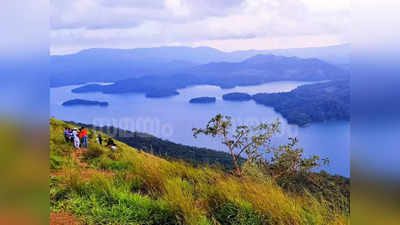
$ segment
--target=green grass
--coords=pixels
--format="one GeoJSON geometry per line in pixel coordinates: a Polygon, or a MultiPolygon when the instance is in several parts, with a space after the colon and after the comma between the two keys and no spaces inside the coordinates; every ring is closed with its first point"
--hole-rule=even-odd
{"type": "MultiPolygon", "coordinates": [[[[51,211],[62,211],[71,213],[76,217],[89,224],[188,224],[192,225],[219,224],[223,225],[227,224],[244,225],[249,224],[288,225],[300,225],[319,224],[323,225],[338,224],[349,224],[349,219],[346,214],[331,210],[322,200],[317,200],[310,195],[297,195],[286,192],[267,178],[250,175],[240,178],[235,177],[219,169],[213,168],[207,166],[196,168],[187,163],[175,161],[168,161],[144,152],[140,152],[123,143],[115,141],[119,149],[115,152],[94,142],[93,138],[89,138],[89,149],[83,159],[93,171],[91,177],[81,177],[82,171],[90,168],[79,168],[76,163],[69,163],[69,152],[73,151],[70,143],[65,143],[62,134],[64,126],[73,126],[51,118],[50,125],[50,157],[53,162],[52,170],[65,170],[65,176],[57,177],[51,177],[50,187],[51,211]]],[[[89,129],[89,136],[95,137],[95,132],[89,129]]],[[[104,133],[102,137],[109,138],[104,133]]]]}

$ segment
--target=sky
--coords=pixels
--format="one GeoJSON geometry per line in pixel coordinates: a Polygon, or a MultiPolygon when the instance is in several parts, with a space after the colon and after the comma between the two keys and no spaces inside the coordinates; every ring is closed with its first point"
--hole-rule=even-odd
{"type": "Polygon", "coordinates": [[[50,36],[51,54],[66,54],[76,52],[83,49],[99,47],[112,48],[129,48],[167,46],[208,46],[227,51],[254,49],[270,49],[312,47],[349,43],[347,32],[349,27],[350,13],[350,0],[323,1],[319,0],[150,0],[50,0],[50,36]]]}

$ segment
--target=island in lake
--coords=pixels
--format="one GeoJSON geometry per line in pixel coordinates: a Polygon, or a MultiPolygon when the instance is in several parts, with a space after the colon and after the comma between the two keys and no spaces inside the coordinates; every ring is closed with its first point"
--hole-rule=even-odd
{"type": "Polygon", "coordinates": [[[252,99],[252,96],[246,93],[234,92],[235,93],[231,93],[225,94],[222,96],[223,100],[230,101],[248,101],[252,99]]]}
{"type": "Polygon", "coordinates": [[[69,100],[62,103],[63,106],[76,106],[80,105],[89,106],[99,106],[104,107],[108,106],[108,102],[96,101],[80,99],[71,99],[73,100],[69,100]]]}
{"type": "Polygon", "coordinates": [[[157,98],[168,97],[172,96],[179,95],[179,92],[175,90],[170,90],[166,89],[168,90],[154,90],[146,92],[145,96],[148,98],[157,98]]]}
{"type": "Polygon", "coordinates": [[[196,104],[201,104],[214,103],[216,102],[216,98],[214,97],[196,97],[198,98],[193,98],[188,102],[196,104]]]}

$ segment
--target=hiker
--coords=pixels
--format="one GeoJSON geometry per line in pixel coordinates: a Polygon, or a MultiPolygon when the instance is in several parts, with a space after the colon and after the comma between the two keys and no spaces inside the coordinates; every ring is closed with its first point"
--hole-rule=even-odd
{"type": "Polygon", "coordinates": [[[74,146],[75,148],[79,148],[80,146],[80,140],[78,136],[78,133],[77,128],[74,128],[72,132],[74,142],[74,146]]]}
{"type": "Polygon", "coordinates": [[[72,131],[71,127],[70,129],[69,127],[67,132],[68,138],[68,142],[69,142],[73,143],[74,140],[72,139],[74,139],[72,131]]]}
{"type": "Polygon", "coordinates": [[[102,139],[101,134],[99,134],[96,139],[96,140],[98,144],[102,145],[102,139]]]}
{"type": "Polygon", "coordinates": [[[113,138],[109,138],[107,142],[107,145],[106,146],[111,148],[112,150],[116,150],[116,146],[113,140],[111,139],[113,138]]]}
{"type": "Polygon", "coordinates": [[[67,127],[65,127],[64,130],[64,134],[65,142],[69,142],[69,132],[67,127]]]}
{"type": "Polygon", "coordinates": [[[88,146],[88,141],[87,132],[85,127],[81,127],[80,130],[79,134],[79,138],[81,139],[82,146],[83,148],[87,148],[88,146]]]}

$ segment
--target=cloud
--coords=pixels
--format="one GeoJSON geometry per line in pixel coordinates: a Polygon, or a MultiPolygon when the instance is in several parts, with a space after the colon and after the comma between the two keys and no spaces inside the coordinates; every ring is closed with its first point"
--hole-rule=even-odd
{"type": "Polygon", "coordinates": [[[52,30],[51,35],[52,49],[80,48],[117,46],[123,48],[168,45],[180,43],[185,45],[213,40],[238,39],[271,38],[305,36],[343,35],[347,30],[349,22],[349,10],[344,3],[347,0],[338,0],[331,9],[315,0],[222,0],[218,1],[212,0],[167,0],[163,1],[127,0],[53,0],[51,22],[52,30]]]}
{"type": "Polygon", "coordinates": [[[163,1],[157,0],[153,1],[143,0],[51,0],[51,25],[52,29],[83,28],[90,29],[115,28],[126,28],[135,27],[147,21],[159,21],[177,23],[184,21],[192,21],[206,18],[212,16],[223,16],[232,11],[233,8],[240,6],[243,0],[224,0],[220,1],[208,0],[167,0],[163,1]]]}

